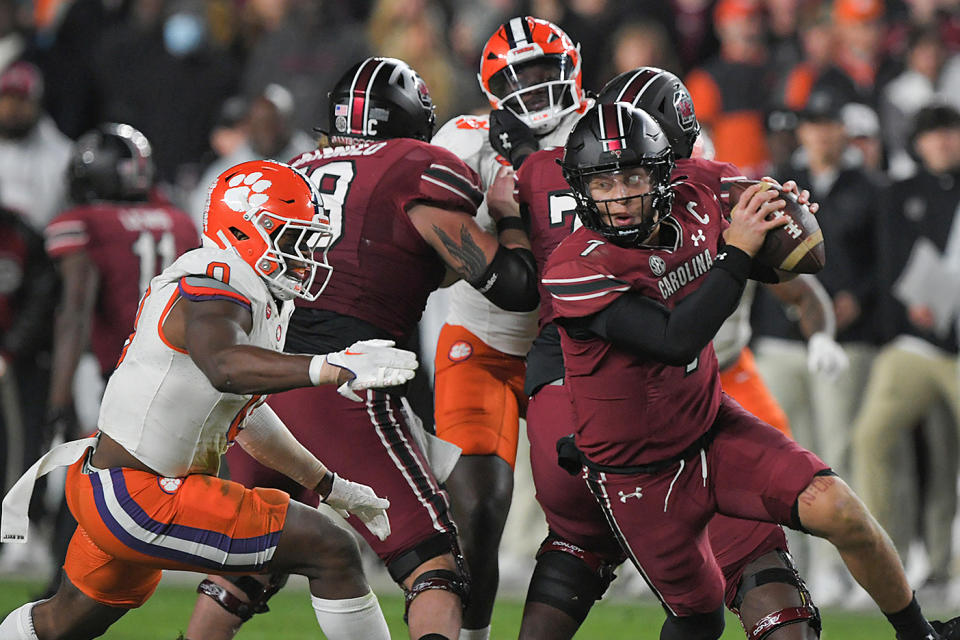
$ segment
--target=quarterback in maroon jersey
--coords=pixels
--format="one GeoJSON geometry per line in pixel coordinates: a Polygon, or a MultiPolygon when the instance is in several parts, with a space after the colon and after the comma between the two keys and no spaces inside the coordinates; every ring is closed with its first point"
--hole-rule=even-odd
{"type": "Polygon", "coordinates": [[[542,279],[552,297],[575,419],[576,461],[624,550],[651,585],[668,613],[660,638],[719,638],[723,629],[723,580],[704,528],[714,514],[778,523],[818,534],[836,545],[852,573],[887,615],[902,640],[939,637],[921,614],[891,543],[850,489],[818,458],[750,414],[722,392],[711,338],[737,302],[747,277],[771,280],[777,275],[751,259],[777,221],[765,217],[785,204],[751,187],[733,210],[729,227],[712,193],[691,183],[670,183],[673,158],[669,143],[655,119],[623,102],[591,109],[570,135],[561,166],[577,200],[577,213],[585,226],[564,240],[548,260],[542,279]]]}
{"type": "MultiPolygon", "coordinates": [[[[334,344],[348,345],[358,337],[392,339],[403,345],[415,330],[428,295],[446,279],[463,278],[500,307],[518,311],[533,310],[538,302],[536,266],[517,213],[498,222],[499,239],[483,231],[473,218],[482,196],[477,175],[452,153],[427,143],[434,125],[433,106],[424,83],[411,67],[394,58],[370,58],[351,68],[332,91],[329,109],[332,146],[303,154],[291,162],[318,186],[334,232],[324,247],[334,271],[321,298],[299,306],[292,317],[285,350],[310,354],[334,344]]],[[[349,402],[334,393],[284,393],[272,398],[272,406],[309,450],[322,451],[332,470],[355,474],[390,501],[391,535],[382,541],[350,519],[405,591],[411,638],[457,638],[461,622],[461,608],[470,586],[458,548],[447,496],[433,470],[453,463],[430,455],[443,445],[426,436],[404,398],[402,388],[393,393],[372,392],[361,403],[349,402]]],[[[269,486],[269,478],[238,456],[227,455],[234,478],[248,485],[269,486]]],[[[211,624],[200,626],[196,613],[187,636],[211,638],[211,624]]],[[[220,579],[223,589],[235,589],[220,579]]]]}
{"type": "MultiPolygon", "coordinates": [[[[612,539],[601,512],[583,482],[566,474],[556,463],[556,439],[573,432],[569,401],[563,381],[563,360],[556,325],[552,324],[552,305],[547,293],[541,292],[541,332],[528,357],[528,387],[532,409],[527,420],[535,483],[551,531],[538,556],[538,567],[528,593],[520,637],[569,639],[608,584],[611,568],[622,559],[622,552],[612,539]]],[[[708,528],[711,546],[726,580],[725,603],[739,616],[749,638],[762,631],[770,639],[783,637],[776,630],[790,625],[789,637],[813,637],[820,624],[819,615],[787,552],[787,542],[779,526],[716,515],[708,528]],[[757,586],[773,582],[771,586],[755,591],[757,586]]],[[[606,85],[597,98],[602,103],[631,100],[659,121],[677,157],[674,180],[684,179],[708,186],[720,199],[725,214],[730,213],[720,178],[741,175],[733,164],[690,157],[700,130],[687,93],[679,79],[669,72],[648,67],[622,74],[606,85]]],[[[551,251],[578,225],[576,202],[556,163],[563,155],[563,148],[533,154],[517,175],[520,206],[527,210],[532,248],[540,264],[544,264],[551,251]]],[[[720,372],[724,390],[733,378],[734,396],[741,402],[745,390],[752,411],[783,431],[787,426],[785,421],[776,421],[765,407],[776,406],[759,377],[738,366],[720,372]]],[[[822,331],[828,314],[810,282],[798,278],[776,286],[788,300],[809,310],[804,320],[814,330],[822,331]]]]}
{"type": "MultiPolygon", "coordinates": [[[[538,566],[528,592],[521,637],[570,638],[596,600],[603,594],[612,576],[612,569],[625,558],[600,510],[584,484],[557,466],[556,441],[574,430],[569,397],[563,382],[563,358],[549,294],[541,291],[540,323],[542,329],[528,357],[527,393],[531,395],[531,408],[527,420],[533,470],[538,499],[545,512],[550,532],[538,555],[538,566]],[[567,616],[559,617],[546,607],[563,612],[567,616]],[[567,588],[558,588],[557,580],[567,588]]],[[[545,264],[550,253],[574,229],[575,201],[555,162],[563,156],[563,149],[540,151],[530,156],[518,173],[518,200],[528,213],[532,248],[539,264],[545,264]]],[[[745,600],[739,589],[744,568],[764,554],[786,549],[786,540],[777,525],[716,516],[707,531],[727,584],[725,602],[743,615],[744,626],[751,630],[757,621],[772,611],[756,612],[752,604],[757,594],[745,600]]],[[[783,580],[800,588],[791,590],[789,604],[796,617],[809,619],[815,624],[819,617],[800,581],[787,564],[781,567],[783,580]]],[[[776,554],[753,569],[765,569],[784,564],[776,554]]]]}

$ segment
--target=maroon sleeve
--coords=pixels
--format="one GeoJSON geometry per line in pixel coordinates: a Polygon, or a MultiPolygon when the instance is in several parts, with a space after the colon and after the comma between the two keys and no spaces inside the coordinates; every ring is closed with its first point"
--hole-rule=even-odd
{"type": "Polygon", "coordinates": [[[484,199],[478,174],[452,153],[443,148],[431,145],[425,145],[429,150],[428,160],[420,162],[419,170],[411,176],[417,181],[403,207],[415,202],[426,204],[440,208],[461,211],[475,216],[477,208],[484,199]]]}
{"type": "Polygon", "coordinates": [[[48,255],[54,258],[58,258],[85,249],[90,241],[90,231],[83,208],[75,208],[63,213],[50,222],[44,231],[45,248],[48,255]]]}
{"type": "Polygon", "coordinates": [[[533,202],[532,183],[532,177],[535,173],[534,169],[539,163],[545,151],[537,151],[528,157],[516,174],[517,190],[517,199],[519,203],[529,205],[533,202]]]}
{"type": "Polygon", "coordinates": [[[548,260],[543,272],[542,283],[550,295],[556,317],[584,317],[594,314],[608,306],[632,287],[628,281],[617,276],[612,269],[604,265],[603,260],[605,242],[593,233],[576,233],[561,243],[548,260]]]}

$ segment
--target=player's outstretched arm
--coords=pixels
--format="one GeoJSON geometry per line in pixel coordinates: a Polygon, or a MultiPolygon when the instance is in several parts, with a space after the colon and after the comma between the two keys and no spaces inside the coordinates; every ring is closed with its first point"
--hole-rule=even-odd
{"type": "Polygon", "coordinates": [[[328,470],[312,453],[300,444],[272,409],[264,403],[248,416],[236,439],[237,443],[257,461],[286,475],[303,486],[318,493],[324,501],[347,517],[352,513],[360,518],[370,530],[382,540],[390,534],[390,526],[386,511],[389,506],[389,500],[378,497],[370,487],[344,479],[328,470]]]}
{"type": "Polygon", "coordinates": [[[412,207],[409,211],[410,219],[426,242],[431,246],[451,269],[496,305],[508,311],[532,311],[539,303],[537,284],[537,267],[519,216],[506,216],[517,222],[505,224],[498,222],[503,243],[480,227],[471,215],[464,213],[423,204],[412,207]]]}
{"type": "Polygon", "coordinates": [[[186,349],[193,361],[219,391],[238,394],[263,394],[323,384],[341,384],[339,391],[352,399],[360,400],[352,391],[403,384],[413,377],[417,364],[415,353],[394,348],[392,341],[361,341],[340,352],[317,356],[279,353],[250,344],[248,334],[252,326],[252,319],[248,309],[227,301],[193,301],[181,298],[169,315],[164,326],[165,337],[174,345],[186,349]]]}

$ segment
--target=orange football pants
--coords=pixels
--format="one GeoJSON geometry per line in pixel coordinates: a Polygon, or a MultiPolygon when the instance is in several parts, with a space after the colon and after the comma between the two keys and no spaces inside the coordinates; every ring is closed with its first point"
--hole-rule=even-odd
{"type": "Polygon", "coordinates": [[[789,426],[789,422],[785,413],[764,383],[756,367],[754,356],[749,348],[744,347],[735,363],[721,371],[721,382],[723,390],[740,404],[743,408],[789,437],[793,437],[789,426]]]}
{"type": "Polygon", "coordinates": [[[178,478],[163,478],[153,474],[125,468],[115,468],[84,473],[82,459],[69,468],[66,481],[66,500],[79,525],[68,547],[64,569],[71,582],[87,596],[100,603],[115,607],[132,608],[141,606],[152,594],[160,580],[162,568],[212,573],[253,573],[261,571],[273,556],[283,528],[290,499],[288,494],[274,489],[247,489],[237,483],[199,474],[178,478]]]}
{"type": "Polygon", "coordinates": [[[519,418],[526,414],[527,398],[523,390],[525,370],[525,361],[523,357],[505,354],[487,345],[464,327],[444,324],[439,335],[435,360],[435,419],[437,436],[460,447],[465,455],[497,455],[514,467],[517,453],[519,418]]]}

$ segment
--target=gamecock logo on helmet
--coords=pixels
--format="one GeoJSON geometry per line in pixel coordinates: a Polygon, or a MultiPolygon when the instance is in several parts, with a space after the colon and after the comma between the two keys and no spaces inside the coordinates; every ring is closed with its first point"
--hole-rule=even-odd
{"type": "Polygon", "coordinates": [[[688,93],[684,91],[677,91],[674,98],[674,103],[675,109],[678,115],[681,126],[685,129],[689,128],[694,125],[696,118],[692,100],[688,93]]]}

